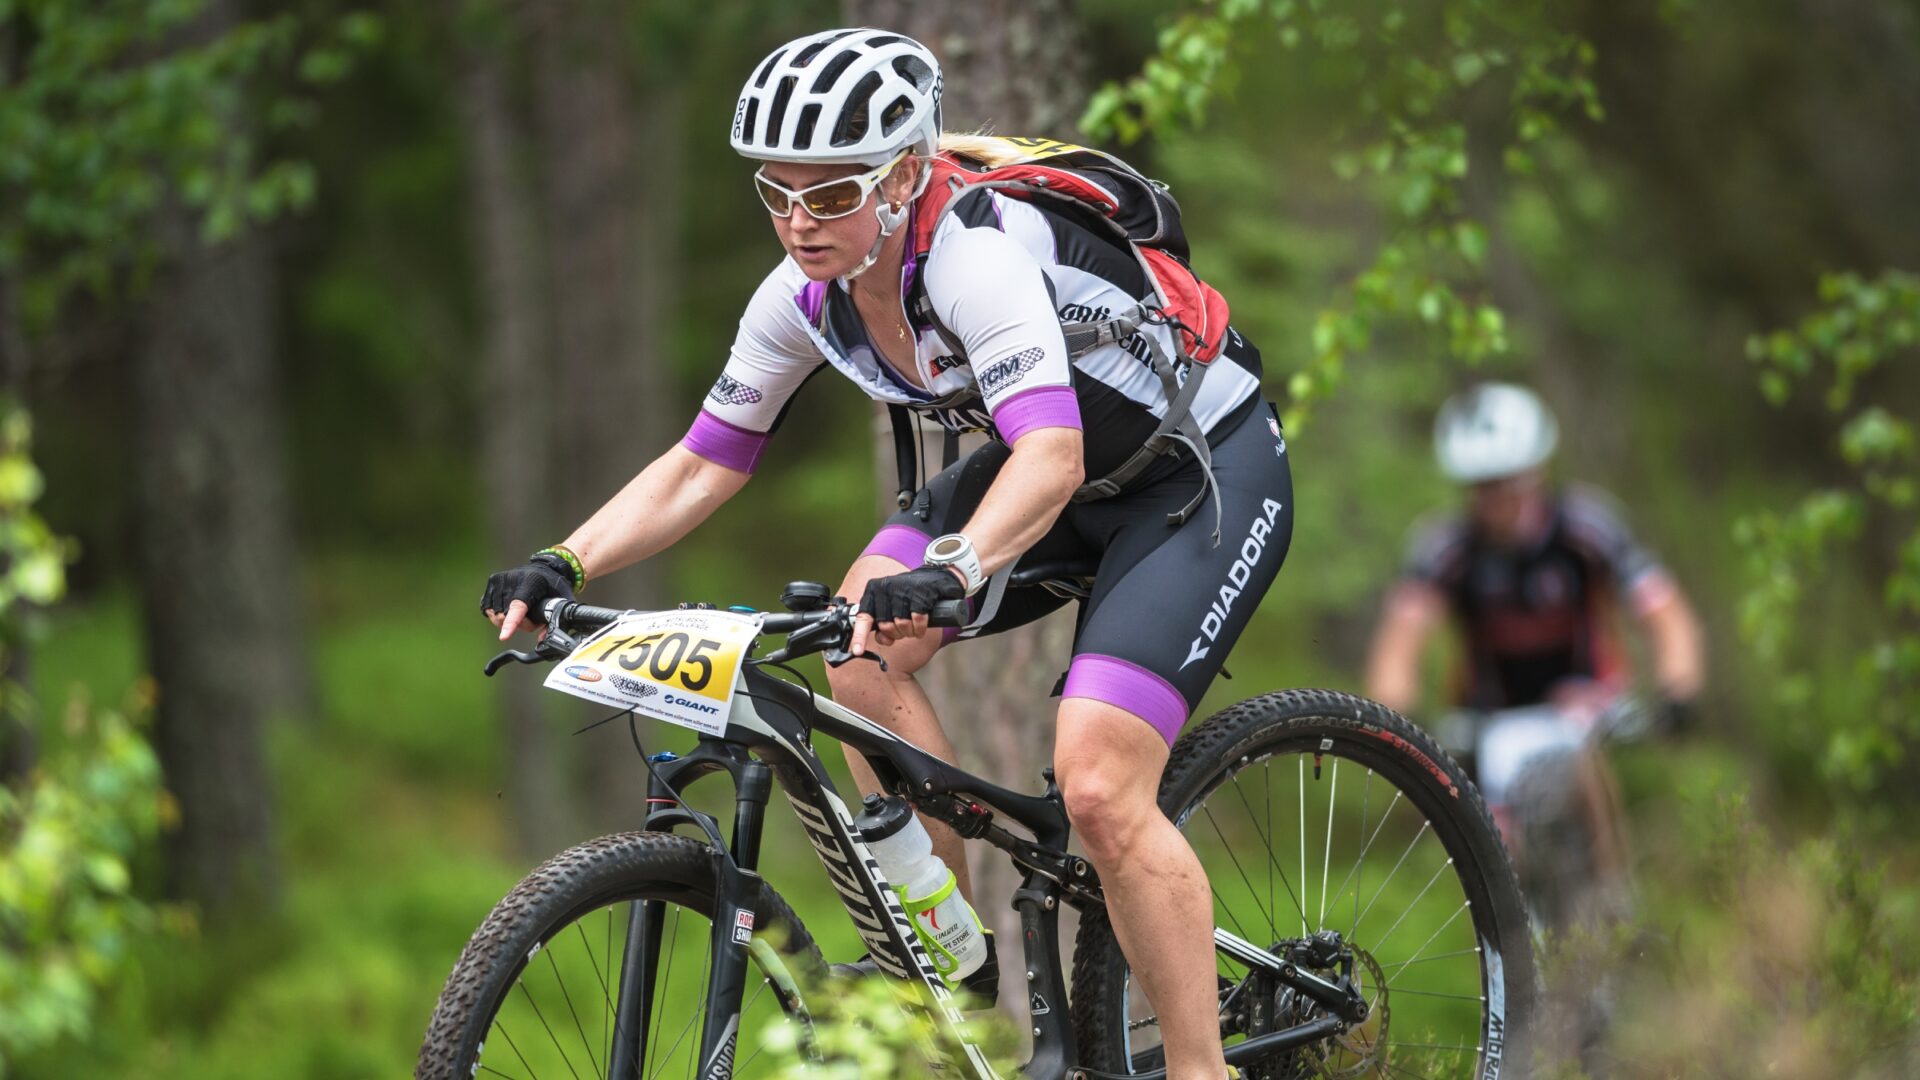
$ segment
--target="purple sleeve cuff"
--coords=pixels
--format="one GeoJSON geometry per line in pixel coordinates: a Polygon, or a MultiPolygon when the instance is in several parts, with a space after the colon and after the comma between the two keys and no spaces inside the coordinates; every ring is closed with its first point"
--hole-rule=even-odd
{"type": "Polygon", "coordinates": [[[770,437],[767,433],[754,432],[731,424],[702,409],[681,443],[691,452],[709,461],[727,468],[751,474],[770,437]]]}
{"type": "Polygon", "coordinates": [[[991,413],[1004,442],[1011,446],[1022,435],[1035,429],[1053,427],[1081,429],[1082,425],[1076,395],[1069,386],[1045,386],[1019,392],[1002,401],[991,413]]]}
{"type": "Polygon", "coordinates": [[[909,568],[919,567],[923,564],[925,550],[933,538],[925,533],[906,525],[890,524],[883,527],[861,553],[862,557],[876,555],[889,558],[909,568]]]}
{"type": "Polygon", "coordinates": [[[1063,698],[1081,697],[1104,702],[1140,717],[1162,735],[1170,746],[1175,741],[1191,710],[1181,693],[1159,675],[1125,660],[1098,654],[1081,654],[1072,661],[1062,694],[1063,698]]]}

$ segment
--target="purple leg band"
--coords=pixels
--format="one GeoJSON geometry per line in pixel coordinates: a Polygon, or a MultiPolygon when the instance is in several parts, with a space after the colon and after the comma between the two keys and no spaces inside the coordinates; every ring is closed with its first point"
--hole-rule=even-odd
{"type": "Polygon", "coordinates": [[[1153,727],[1171,746],[1188,717],[1190,709],[1180,692],[1158,675],[1128,661],[1098,654],[1083,654],[1074,658],[1065,683],[1062,698],[1080,697],[1104,702],[1136,715],[1153,727]]]}

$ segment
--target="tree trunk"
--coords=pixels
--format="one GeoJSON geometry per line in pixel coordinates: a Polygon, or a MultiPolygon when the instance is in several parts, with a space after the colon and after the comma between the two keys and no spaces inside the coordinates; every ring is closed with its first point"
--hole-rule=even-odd
{"type": "MultiPolygon", "coordinates": [[[[587,5],[569,18],[548,20],[536,43],[536,93],[546,168],[544,188],[554,303],[553,374],[559,386],[556,437],[563,520],[583,521],[670,444],[665,356],[668,315],[674,307],[680,130],[678,90],[655,88],[641,105],[633,78],[631,14],[616,5],[587,5]]],[[[626,733],[610,724],[582,737],[591,825],[598,829],[633,828],[644,812],[644,773],[626,752],[626,733]]],[[[661,577],[651,563],[621,573],[618,596],[637,604],[662,604],[661,577]]]]}
{"type": "Polygon", "coordinates": [[[254,235],[213,249],[200,244],[192,215],[176,206],[161,215],[162,246],[170,259],[148,298],[133,367],[140,571],[148,665],[158,685],[155,738],[167,785],[179,809],[179,826],[166,835],[166,895],[198,902],[210,912],[270,905],[278,892],[271,789],[261,739],[277,696],[269,677],[288,668],[286,569],[293,557],[284,520],[276,520],[281,480],[272,376],[274,268],[264,238],[254,235]]]}
{"type": "MultiPolygon", "coordinates": [[[[935,51],[943,67],[943,126],[951,132],[988,128],[1002,134],[1068,137],[1084,103],[1073,6],[1068,0],[993,0],[967,5],[918,4],[899,0],[844,0],[847,22],[905,32],[935,51]]],[[[1070,606],[1028,627],[944,650],[921,677],[967,768],[1014,790],[1038,792],[1041,770],[1051,762],[1055,707],[1048,696],[1069,658],[1077,605],[1070,606]]],[[[1019,970],[1021,933],[1018,918],[1008,902],[1020,877],[999,850],[975,843],[970,864],[981,919],[997,934],[1003,967],[1010,974],[1019,970]]],[[[882,410],[878,443],[885,513],[892,513],[895,482],[893,447],[882,410]]],[[[1003,1009],[1024,1019],[1027,1003],[1020,993],[1002,993],[1003,1009]]],[[[939,462],[939,435],[931,432],[922,442],[927,461],[939,462]]],[[[1063,940],[1073,940],[1071,917],[1063,920],[1063,940]]],[[[963,440],[962,453],[980,443],[963,440]]]]}
{"type": "MultiPolygon", "coordinates": [[[[525,122],[514,110],[507,87],[505,46],[496,41],[474,41],[463,56],[462,111],[470,185],[470,227],[479,264],[482,301],[482,401],[493,404],[481,419],[481,445],[492,564],[501,567],[515,565],[549,541],[558,502],[552,495],[554,456],[550,448],[553,380],[543,366],[542,334],[547,318],[539,227],[525,122]]],[[[575,835],[562,762],[564,738],[543,707],[545,698],[537,679],[507,678],[495,689],[506,749],[505,788],[515,844],[523,856],[539,857],[565,846],[575,835]]]]}
{"type": "MultiPolygon", "coordinates": [[[[303,706],[307,696],[294,546],[289,521],[280,402],[275,364],[276,274],[268,237],[258,231],[215,247],[200,239],[198,217],[176,202],[162,209],[153,225],[164,262],[143,304],[141,333],[132,354],[134,476],[137,489],[139,568],[148,665],[158,687],[154,742],[180,822],[165,838],[167,896],[198,902],[208,912],[258,911],[273,906],[278,894],[272,787],[263,751],[263,730],[274,711],[303,706]]],[[[214,3],[180,40],[196,40],[223,32],[236,22],[232,3],[214,3]]]]}

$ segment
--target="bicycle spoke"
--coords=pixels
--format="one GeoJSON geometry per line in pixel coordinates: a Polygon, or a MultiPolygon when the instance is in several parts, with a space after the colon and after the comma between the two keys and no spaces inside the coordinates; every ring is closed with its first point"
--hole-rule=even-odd
{"type": "Polygon", "coordinates": [[[1433,956],[1415,960],[1402,961],[1395,964],[1382,965],[1383,971],[1403,968],[1418,963],[1428,963],[1459,956],[1481,953],[1481,948],[1477,946],[1472,948],[1439,954],[1433,956]]]}
{"type": "MultiPolygon", "coordinates": [[[[1268,923],[1270,931],[1275,931],[1274,919],[1260,903],[1258,895],[1233,850],[1232,846],[1226,839],[1210,810],[1202,809],[1238,873],[1261,913],[1268,923]]],[[[1271,857],[1271,847],[1267,849],[1271,857]]]]}
{"type": "Polygon", "coordinates": [[[1319,916],[1315,927],[1316,931],[1324,930],[1327,901],[1327,887],[1330,876],[1330,859],[1334,814],[1337,795],[1339,758],[1335,757],[1333,765],[1331,785],[1329,792],[1326,834],[1323,843],[1323,866],[1322,889],[1319,916]]]}
{"type": "Polygon", "coordinates": [[[1484,995],[1477,995],[1446,993],[1434,991],[1418,990],[1407,988],[1394,988],[1392,991],[1393,995],[1411,995],[1485,1003],[1487,999],[1484,995]]]}
{"type": "Polygon", "coordinates": [[[1371,899],[1355,925],[1355,929],[1371,910],[1411,853],[1415,845],[1423,838],[1432,824],[1423,818],[1421,828],[1409,843],[1392,870],[1371,899]]]}
{"type": "Polygon", "coordinates": [[[596,1075],[602,1072],[592,1052],[591,1042],[587,1037],[577,1011],[572,1003],[570,993],[567,988],[565,979],[561,974],[551,948],[543,950],[549,962],[550,967],[560,988],[578,1032],[582,1039],[584,1047],[590,1058],[590,1062],[596,1075]]]}
{"type": "Polygon", "coordinates": [[[1424,1049],[1436,1049],[1460,1052],[1479,1053],[1482,1048],[1476,1045],[1472,1046],[1457,1044],[1442,1044],[1411,1042],[1406,1042],[1395,1040],[1387,1040],[1385,1045],[1424,1049]]]}
{"type": "MultiPolygon", "coordinates": [[[[1262,769],[1265,810],[1265,831],[1270,834],[1273,830],[1271,781],[1271,758],[1262,762],[1262,769]]],[[[1275,865],[1270,861],[1267,868],[1269,910],[1277,910],[1277,898],[1274,892],[1275,865]]]]}
{"type": "MultiPolygon", "coordinates": [[[[753,1005],[764,992],[770,980],[763,978],[761,985],[756,990],[752,996],[742,1007],[740,1011],[743,1018],[751,1009],[753,1005]]],[[[764,1041],[762,1041],[747,1058],[735,1067],[735,1073],[744,1072],[746,1068],[758,1055],[764,1047],[764,1041]]]]}
{"type": "Polygon", "coordinates": [[[534,1073],[533,1068],[519,1049],[516,1043],[503,1023],[496,1024],[503,1038],[505,1038],[509,1046],[520,1061],[523,1067],[527,1068],[530,1074],[534,1073]]]}
{"type": "Polygon", "coordinates": [[[1379,939],[1374,940],[1373,947],[1377,952],[1404,921],[1406,917],[1447,870],[1453,866],[1454,861],[1450,856],[1434,873],[1420,891],[1402,912],[1400,916],[1379,939]]]}
{"type": "Polygon", "coordinates": [[[605,930],[604,947],[606,959],[606,973],[601,976],[601,982],[605,1007],[603,1019],[603,1047],[608,1057],[611,1067],[614,1033],[615,1002],[608,980],[612,973],[612,959],[611,936],[613,905],[609,905],[605,910],[605,930]]]}
{"type": "MultiPolygon", "coordinates": [[[[1361,865],[1403,794],[1396,790],[1394,798],[1384,812],[1382,817],[1362,847],[1336,895],[1336,900],[1339,896],[1344,895],[1349,882],[1354,883],[1355,918],[1346,936],[1351,937],[1358,925],[1360,917],[1359,904],[1360,885],[1354,878],[1361,865]]],[[[1368,794],[1370,794],[1372,774],[1369,770],[1368,794]]],[[[1363,831],[1364,829],[1364,808],[1363,810],[1363,831]]]]}
{"type": "MultiPolygon", "coordinates": [[[[1300,914],[1303,928],[1306,922],[1302,903],[1282,869],[1268,833],[1264,832],[1255,818],[1254,829],[1267,853],[1272,866],[1280,870],[1280,879],[1297,911],[1300,914]]],[[[1230,782],[1251,820],[1254,816],[1252,809],[1238,783],[1237,776],[1230,782]]],[[[1278,910],[1276,905],[1272,914],[1267,914],[1270,930],[1277,934],[1277,916],[1278,910]]],[[[1230,848],[1222,834],[1222,843],[1229,847],[1229,856],[1233,855],[1230,848]]],[[[1217,823],[1215,823],[1216,834],[1220,833],[1217,823]]],[[[1256,893],[1254,902],[1258,903],[1258,898],[1256,893]]]]}
{"type": "Polygon", "coordinates": [[[555,1035],[551,1026],[545,1019],[537,1004],[533,999],[524,982],[519,982],[518,986],[540,1023],[546,1030],[549,1038],[560,1052],[562,1059],[575,1080],[580,1080],[579,1075],[572,1065],[569,1057],[555,1035]]]}
{"type": "MultiPolygon", "coordinates": [[[[1440,926],[1429,937],[1412,955],[1409,959],[1395,966],[1401,968],[1416,961],[1429,945],[1458,918],[1461,913],[1466,911],[1470,907],[1470,903],[1464,903],[1440,926]]],[[[1391,985],[1393,980],[1390,978],[1386,981],[1391,985]]]]}
{"type": "Polygon", "coordinates": [[[505,1080],[518,1080],[518,1078],[506,1073],[500,1071],[484,1063],[480,1063],[477,1067],[478,1070],[505,1078],[505,1080]]]}

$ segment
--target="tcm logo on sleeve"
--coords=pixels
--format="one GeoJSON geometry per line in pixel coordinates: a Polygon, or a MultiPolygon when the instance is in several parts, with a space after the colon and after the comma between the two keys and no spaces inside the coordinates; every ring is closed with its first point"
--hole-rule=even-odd
{"type": "Polygon", "coordinates": [[[1023,351],[991,365],[978,374],[978,383],[983,396],[992,397],[1002,390],[1013,385],[1039,364],[1045,353],[1037,347],[1023,351]]]}

